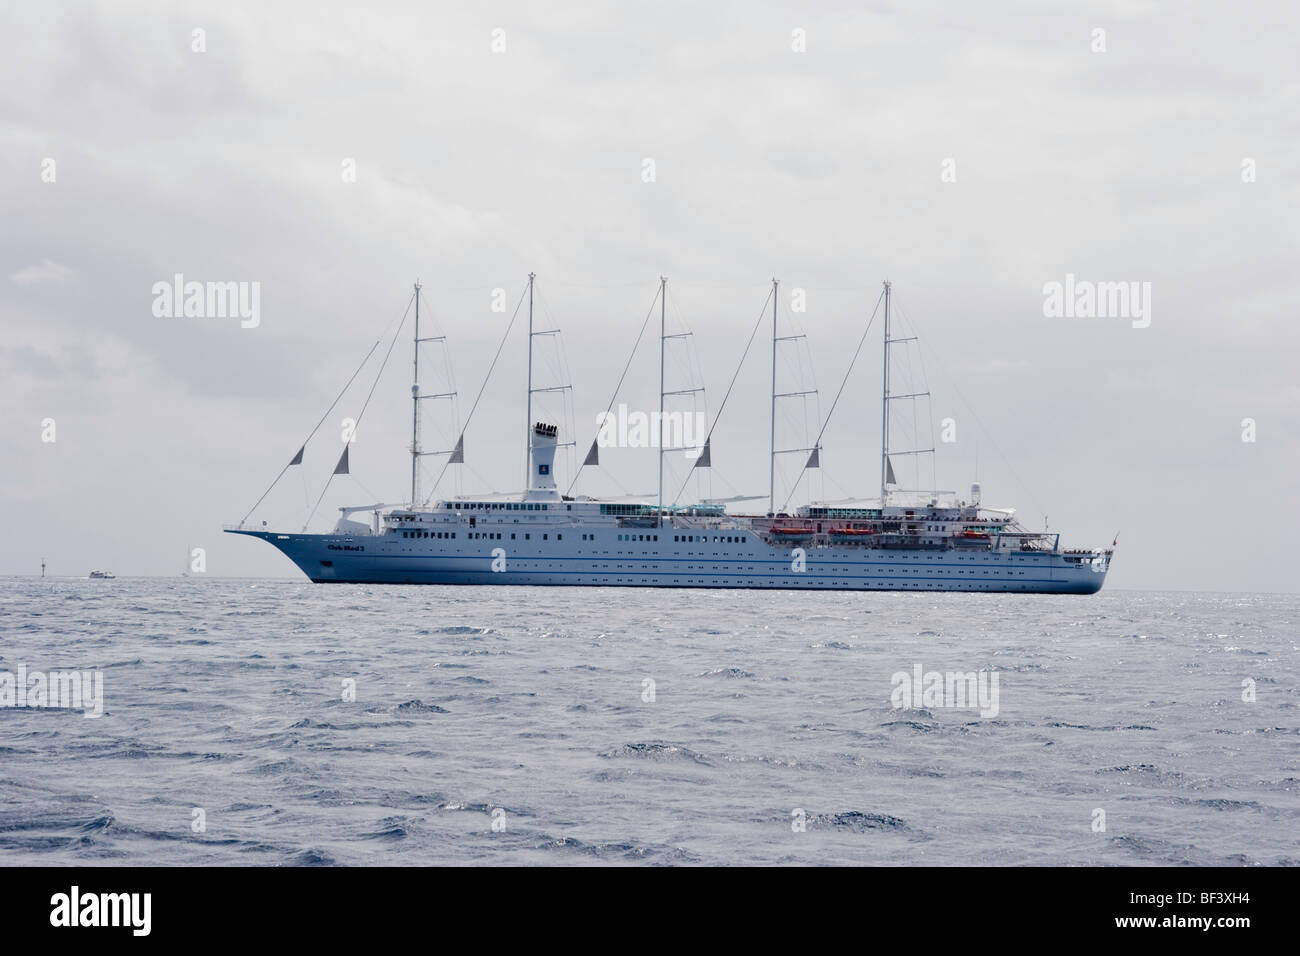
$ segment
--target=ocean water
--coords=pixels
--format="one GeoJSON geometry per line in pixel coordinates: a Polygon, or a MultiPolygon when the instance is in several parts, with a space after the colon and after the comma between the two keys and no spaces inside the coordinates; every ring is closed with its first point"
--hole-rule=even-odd
{"type": "Polygon", "coordinates": [[[80,709],[0,707],[0,863],[137,865],[600,864],[985,864],[1300,865],[1300,668],[1296,659],[1300,595],[1104,591],[1096,596],[340,586],[178,577],[174,579],[0,579],[0,671],[102,670],[103,716],[88,719],[80,709]],[[966,706],[894,707],[894,674],[937,671],[997,673],[997,716],[966,706]]]}

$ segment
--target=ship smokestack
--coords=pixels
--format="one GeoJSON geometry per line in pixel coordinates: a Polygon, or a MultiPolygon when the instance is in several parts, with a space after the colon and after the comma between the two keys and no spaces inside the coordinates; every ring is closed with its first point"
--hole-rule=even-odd
{"type": "Polygon", "coordinates": [[[537,421],[533,428],[531,438],[532,461],[533,465],[528,496],[533,499],[560,500],[554,477],[554,459],[558,441],[558,426],[537,421]]]}

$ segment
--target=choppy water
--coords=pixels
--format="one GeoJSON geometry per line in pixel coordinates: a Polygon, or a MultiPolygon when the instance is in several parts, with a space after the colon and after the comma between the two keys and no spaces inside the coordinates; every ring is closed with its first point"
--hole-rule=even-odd
{"type": "Polygon", "coordinates": [[[390,587],[182,579],[48,580],[0,579],[0,671],[102,668],[105,716],[91,720],[72,710],[0,708],[0,863],[9,864],[587,864],[1300,864],[1299,596],[1109,592],[1087,597],[573,589],[390,587]],[[998,671],[999,714],[987,719],[968,708],[893,709],[891,676],[920,664],[927,670],[998,671]],[[356,679],[356,701],[342,700],[346,678],[356,679]],[[1255,702],[1242,701],[1245,679],[1254,680],[1255,702]]]}

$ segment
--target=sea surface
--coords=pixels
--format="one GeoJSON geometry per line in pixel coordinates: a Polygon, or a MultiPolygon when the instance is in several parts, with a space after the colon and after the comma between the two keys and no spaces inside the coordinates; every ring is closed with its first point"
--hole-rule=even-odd
{"type": "Polygon", "coordinates": [[[102,670],[103,716],[72,709],[0,706],[0,863],[141,865],[606,864],[652,865],[907,864],[1300,865],[1300,595],[1110,591],[1090,596],[371,586],[181,578],[0,579],[0,680],[4,671],[102,670]],[[895,707],[895,674],[916,669],[997,674],[996,717],[950,698],[909,709],[895,707]]]}

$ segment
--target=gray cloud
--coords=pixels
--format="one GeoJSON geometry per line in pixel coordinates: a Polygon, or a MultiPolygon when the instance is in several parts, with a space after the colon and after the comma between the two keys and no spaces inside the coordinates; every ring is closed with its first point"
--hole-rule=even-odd
{"type": "MultiPolygon", "coordinates": [[[[1292,62],[1295,15],[1285,3],[1240,4],[1229,18],[1211,4],[899,5],[870,13],[842,3],[796,12],[780,5],[616,7],[597,4],[438,9],[410,2],[375,11],[296,2],[265,8],[14,5],[0,13],[6,83],[0,85],[0,197],[10,226],[0,234],[4,475],[11,520],[0,549],[0,573],[28,573],[44,554],[57,572],[172,573],[188,545],[209,547],[212,574],[292,573],[277,556],[218,534],[257,498],[379,334],[399,318],[417,276],[450,343],[464,414],[508,318],[489,309],[498,286],[514,308],[529,270],[565,343],[582,446],[664,272],[679,320],[694,330],[698,365],[715,411],[774,275],[808,293],[806,329],[824,412],[886,276],[925,342],[933,419],[957,418],[958,443],[940,447],[938,484],[962,490],[978,470],[986,495],[1091,547],[1123,529],[1114,586],[1294,590],[1287,551],[1300,523],[1288,508],[1300,445],[1295,376],[1298,83],[1292,62]],[[196,280],[260,282],[263,322],[154,318],[150,287],[178,272],[196,280]],[[1153,322],[1044,318],[1042,286],[1065,277],[1152,282],[1153,322]],[[1255,524],[1219,516],[1262,507],[1271,517],[1255,524]],[[39,441],[44,417],[58,421],[58,442],[39,441]],[[1258,420],[1258,442],[1240,441],[1245,417],[1258,420]],[[1090,52],[1093,28],[1107,30],[1107,52],[1090,52]],[[791,51],[792,29],[807,30],[807,53],[791,51]],[[194,28],[206,29],[206,53],[190,52],[194,28]],[[1257,182],[1241,181],[1243,159],[1256,161],[1257,182]],[[505,30],[506,52],[490,52],[494,28],[505,30]],[[56,182],[41,181],[43,159],[56,160],[56,182]],[[342,182],[341,163],[356,160],[357,182],[342,182]],[[641,181],[643,159],[656,161],[656,182],[641,181]],[[951,157],[957,181],[939,178],[951,157]]],[[[410,344],[400,342],[353,449],[355,479],[336,482],[321,509],[404,494],[410,344]]],[[[515,335],[469,432],[464,490],[516,488],[522,463],[522,340],[515,335]]],[[[878,476],[879,347],[875,334],[826,438],[826,495],[871,494],[878,476]]],[[[767,360],[760,340],[715,438],[712,494],[767,492],[767,360]]],[[[268,503],[267,520],[301,523],[342,446],[334,420],[268,503]]],[[[654,483],[654,454],[626,451],[583,479],[579,492],[647,491],[654,483]]],[[[629,380],[628,403],[657,403],[653,342],[629,380]]],[[[335,417],[356,413],[370,380],[366,375],[335,417]]]]}

